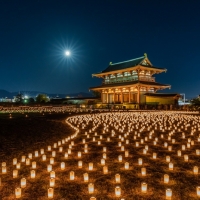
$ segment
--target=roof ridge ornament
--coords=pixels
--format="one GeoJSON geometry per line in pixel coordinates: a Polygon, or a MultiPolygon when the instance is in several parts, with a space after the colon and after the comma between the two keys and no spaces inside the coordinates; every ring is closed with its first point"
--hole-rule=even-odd
{"type": "Polygon", "coordinates": [[[144,57],[147,58],[147,53],[144,53],[144,57]]]}
{"type": "Polygon", "coordinates": [[[110,62],[109,65],[112,65],[112,62],[110,62]]]}

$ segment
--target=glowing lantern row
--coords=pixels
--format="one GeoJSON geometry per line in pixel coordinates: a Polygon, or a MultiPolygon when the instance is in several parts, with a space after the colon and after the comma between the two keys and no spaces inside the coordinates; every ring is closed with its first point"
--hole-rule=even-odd
{"type": "Polygon", "coordinates": [[[55,185],[55,178],[50,178],[50,187],[54,187],[55,185]]]}
{"type": "Polygon", "coordinates": [[[34,179],[36,175],[36,174],[35,170],[31,170],[31,178],[34,179]]]}
{"type": "Polygon", "coordinates": [[[172,196],[172,190],[170,189],[166,189],[166,200],[171,200],[172,196]]]}
{"type": "Polygon", "coordinates": [[[141,182],[141,192],[143,193],[147,193],[147,185],[144,181],[142,184],[141,182]]]}
{"type": "Polygon", "coordinates": [[[116,197],[120,197],[121,195],[121,188],[118,186],[116,186],[115,189],[115,195],[116,197]]]}
{"type": "Polygon", "coordinates": [[[17,198],[21,198],[21,188],[16,188],[15,191],[15,197],[17,198]]]}
{"type": "Polygon", "coordinates": [[[50,199],[54,197],[54,189],[52,188],[48,188],[48,198],[50,199]]]}
{"type": "Polygon", "coordinates": [[[93,183],[89,183],[88,186],[88,190],[89,194],[93,194],[94,192],[94,184],[93,183]]]}
{"type": "Polygon", "coordinates": [[[120,174],[116,174],[115,177],[115,179],[116,183],[120,183],[120,174]]]}
{"type": "Polygon", "coordinates": [[[169,182],[169,176],[170,175],[166,174],[164,176],[164,183],[168,184],[169,182]]]}
{"type": "Polygon", "coordinates": [[[26,186],[26,180],[27,179],[23,178],[21,180],[21,188],[25,188],[26,186]]]}

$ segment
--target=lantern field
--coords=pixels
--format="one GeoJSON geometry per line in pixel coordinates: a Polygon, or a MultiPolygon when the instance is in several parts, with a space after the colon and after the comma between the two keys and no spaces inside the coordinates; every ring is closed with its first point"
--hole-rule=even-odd
{"type": "Polygon", "coordinates": [[[196,115],[176,112],[172,111],[166,112],[120,112],[93,114],[79,115],[71,116],[66,119],[66,124],[72,128],[74,132],[67,134],[65,138],[60,138],[51,144],[40,146],[34,146],[31,153],[30,151],[11,159],[1,161],[1,197],[11,199],[31,199],[32,194],[37,193],[38,197],[42,199],[60,199],[64,198],[97,199],[101,198],[112,199],[181,199],[198,199],[200,195],[200,184],[198,180],[200,161],[200,117],[196,115]],[[9,191],[5,189],[9,187],[9,191]]]}

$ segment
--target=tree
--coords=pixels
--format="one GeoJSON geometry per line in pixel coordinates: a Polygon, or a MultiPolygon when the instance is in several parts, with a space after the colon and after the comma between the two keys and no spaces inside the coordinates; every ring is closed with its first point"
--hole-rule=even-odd
{"type": "Polygon", "coordinates": [[[99,97],[101,97],[101,93],[97,91],[92,91],[93,96],[101,98],[99,97]]]}
{"type": "Polygon", "coordinates": [[[38,96],[36,98],[36,102],[41,103],[45,103],[49,101],[49,99],[46,94],[38,94],[38,96]]]}
{"type": "Polygon", "coordinates": [[[192,105],[196,106],[200,106],[200,97],[198,97],[191,100],[192,105]]]}

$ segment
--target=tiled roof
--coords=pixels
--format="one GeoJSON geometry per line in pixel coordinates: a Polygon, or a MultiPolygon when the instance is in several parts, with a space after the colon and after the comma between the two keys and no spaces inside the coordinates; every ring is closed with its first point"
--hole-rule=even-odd
{"type": "Polygon", "coordinates": [[[146,56],[144,56],[130,60],[122,62],[117,63],[113,63],[112,65],[112,63],[104,70],[101,72],[103,73],[112,71],[119,70],[132,67],[137,65],[140,64],[145,57],[146,56]]]}
{"type": "MultiPolygon", "coordinates": [[[[126,61],[121,62],[117,63],[110,63],[108,67],[104,70],[101,72],[95,74],[107,73],[108,72],[120,70],[130,68],[138,65],[142,63],[141,62],[146,58],[146,56],[142,56],[142,57],[137,58],[126,61]]],[[[149,65],[144,65],[142,66],[156,69],[160,69],[164,70],[163,68],[159,68],[149,65]]]]}
{"type": "Polygon", "coordinates": [[[170,87],[170,85],[164,84],[159,83],[155,82],[139,81],[137,80],[138,81],[124,82],[110,84],[106,84],[95,87],[91,87],[90,89],[105,88],[116,87],[130,85],[139,84],[144,85],[159,86],[163,86],[170,87]]]}

